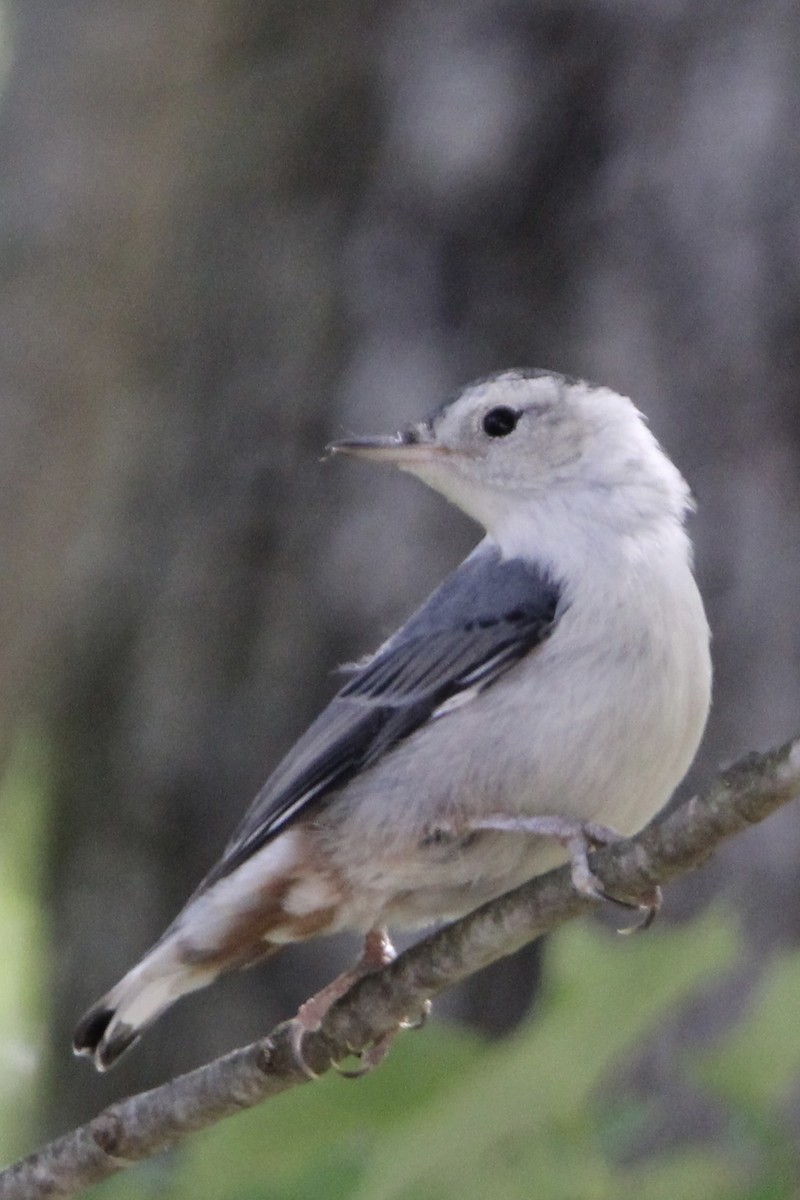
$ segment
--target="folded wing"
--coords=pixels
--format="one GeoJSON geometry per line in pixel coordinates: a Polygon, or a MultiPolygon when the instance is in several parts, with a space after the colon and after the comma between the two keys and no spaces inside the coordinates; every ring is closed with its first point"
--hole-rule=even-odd
{"type": "Polygon", "coordinates": [[[562,589],[544,567],[519,559],[503,561],[496,546],[486,540],[430,597],[427,601],[367,663],[354,669],[345,685],[289,752],[260,791],[221,859],[201,886],[206,887],[233,870],[291,822],[376,761],[460,695],[484,689],[549,636],[557,623],[562,589]]]}

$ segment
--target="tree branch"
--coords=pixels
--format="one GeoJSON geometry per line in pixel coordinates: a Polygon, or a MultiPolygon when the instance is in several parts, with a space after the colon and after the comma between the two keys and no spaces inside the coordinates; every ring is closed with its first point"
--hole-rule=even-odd
{"type": "MultiPolygon", "coordinates": [[[[0,1172],[0,1200],[35,1200],[76,1195],[114,1173],[176,1145],[189,1134],[308,1080],[292,1058],[286,1023],[269,1036],[157,1088],[111,1105],[93,1120],[0,1172]]],[[[425,1000],[598,904],[574,892],[566,866],[533,880],[417,943],[384,969],[366,977],[330,1009],[319,1031],[305,1036],[304,1056],[311,1069],[320,1075],[352,1051],[364,1050],[407,1015],[420,1012],[425,1000]]],[[[723,840],[760,821],[800,794],[800,743],[799,739],[764,755],[753,754],[719,776],[706,795],[689,800],[654,821],[636,837],[595,853],[590,862],[611,894],[635,898],[647,896],[655,886],[703,863],[723,840]]]]}

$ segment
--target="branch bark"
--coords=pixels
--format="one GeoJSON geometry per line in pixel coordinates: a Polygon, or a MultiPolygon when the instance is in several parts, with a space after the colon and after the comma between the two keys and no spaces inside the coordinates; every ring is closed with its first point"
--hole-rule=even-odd
{"type": "MultiPolygon", "coordinates": [[[[27,1200],[75,1196],[116,1172],[174,1146],[191,1133],[308,1080],[292,1057],[285,1023],[268,1036],[152,1090],[113,1104],[87,1123],[0,1172],[0,1200],[27,1200]]],[[[425,1000],[598,904],[572,890],[569,868],[561,868],[533,880],[420,941],[382,970],[364,978],[329,1011],[319,1031],[306,1036],[303,1053],[310,1068],[320,1075],[351,1052],[365,1049],[407,1015],[419,1012],[425,1000]]],[[[693,798],[656,819],[636,837],[595,853],[590,862],[612,895],[646,897],[655,886],[704,863],[718,845],[800,795],[800,738],[765,754],[753,754],[720,775],[704,796],[693,798]]]]}

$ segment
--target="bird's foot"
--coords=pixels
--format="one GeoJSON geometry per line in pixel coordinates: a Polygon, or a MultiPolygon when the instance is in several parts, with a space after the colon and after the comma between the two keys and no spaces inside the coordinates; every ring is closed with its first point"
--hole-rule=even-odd
{"type": "Polygon", "coordinates": [[[413,1020],[403,1020],[398,1022],[396,1026],[385,1033],[357,1056],[360,1058],[359,1067],[347,1069],[336,1063],[332,1064],[335,1070],[345,1078],[357,1079],[371,1073],[385,1058],[398,1033],[404,1030],[414,1030],[422,1028],[425,1024],[432,1009],[431,1000],[425,1000],[418,1017],[413,1020]]]}
{"type": "Polygon", "coordinates": [[[602,848],[624,840],[623,836],[610,827],[594,822],[583,822],[559,816],[536,816],[530,817],[492,814],[468,823],[468,830],[519,833],[554,839],[565,848],[569,856],[573,887],[582,895],[610,902],[623,908],[641,913],[643,918],[632,926],[620,931],[625,934],[649,928],[656,916],[662,903],[661,889],[656,885],[650,894],[635,902],[611,894],[589,866],[588,856],[591,850],[602,848]]]}
{"type": "MultiPolygon", "coordinates": [[[[290,1026],[290,1044],[295,1062],[310,1079],[320,1078],[305,1061],[302,1045],[306,1033],[318,1030],[331,1006],[348,992],[361,978],[389,964],[397,956],[385,929],[373,929],[367,933],[362,954],[358,962],[301,1005],[290,1026]]],[[[331,1064],[343,1077],[356,1078],[371,1072],[385,1057],[396,1034],[403,1028],[416,1028],[423,1024],[430,1010],[431,1003],[427,1002],[418,1022],[399,1022],[396,1028],[388,1031],[358,1055],[360,1062],[359,1068],[347,1069],[336,1063],[331,1064]]]]}

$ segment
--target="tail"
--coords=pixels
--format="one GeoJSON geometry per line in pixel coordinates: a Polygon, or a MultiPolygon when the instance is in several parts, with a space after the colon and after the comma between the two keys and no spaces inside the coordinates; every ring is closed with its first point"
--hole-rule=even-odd
{"type": "Polygon", "coordinates": [[[207,985],[219,974],[219,967],[199,966],[180,962],[170,938],[158,945],[112,989],[87,1011],[76,1028],[73,1044],[75,1054],[91,1057],[97,1070],[102,1072],[110,1068],[117,1060],[166,1009],[182,996],[207,985]]]}
{"type": "MultiPolygon", "coordinates": [[[[167,1008],[182,996],[208,985],[222,972],[251,965],[275,953],[292,935],[292,926],[285,923],[295,915],[284,911],[283,898],[301,863],[302,844],[291,831],[266,844],[234,871],[202,884],[156,945],[121,981],[84,1015],[74,1035],[74,1051],[92,1058],[97,1069],[105,1072],[167,1008]],[[267,937],[276,928],[283,932],[276,942],[267,937]]],[[[307,920],[316,914],[303,909],[297,921],[307,920]]],[[[299,940],[309,934],[301,929],[296,935],[299,940]]]]}

